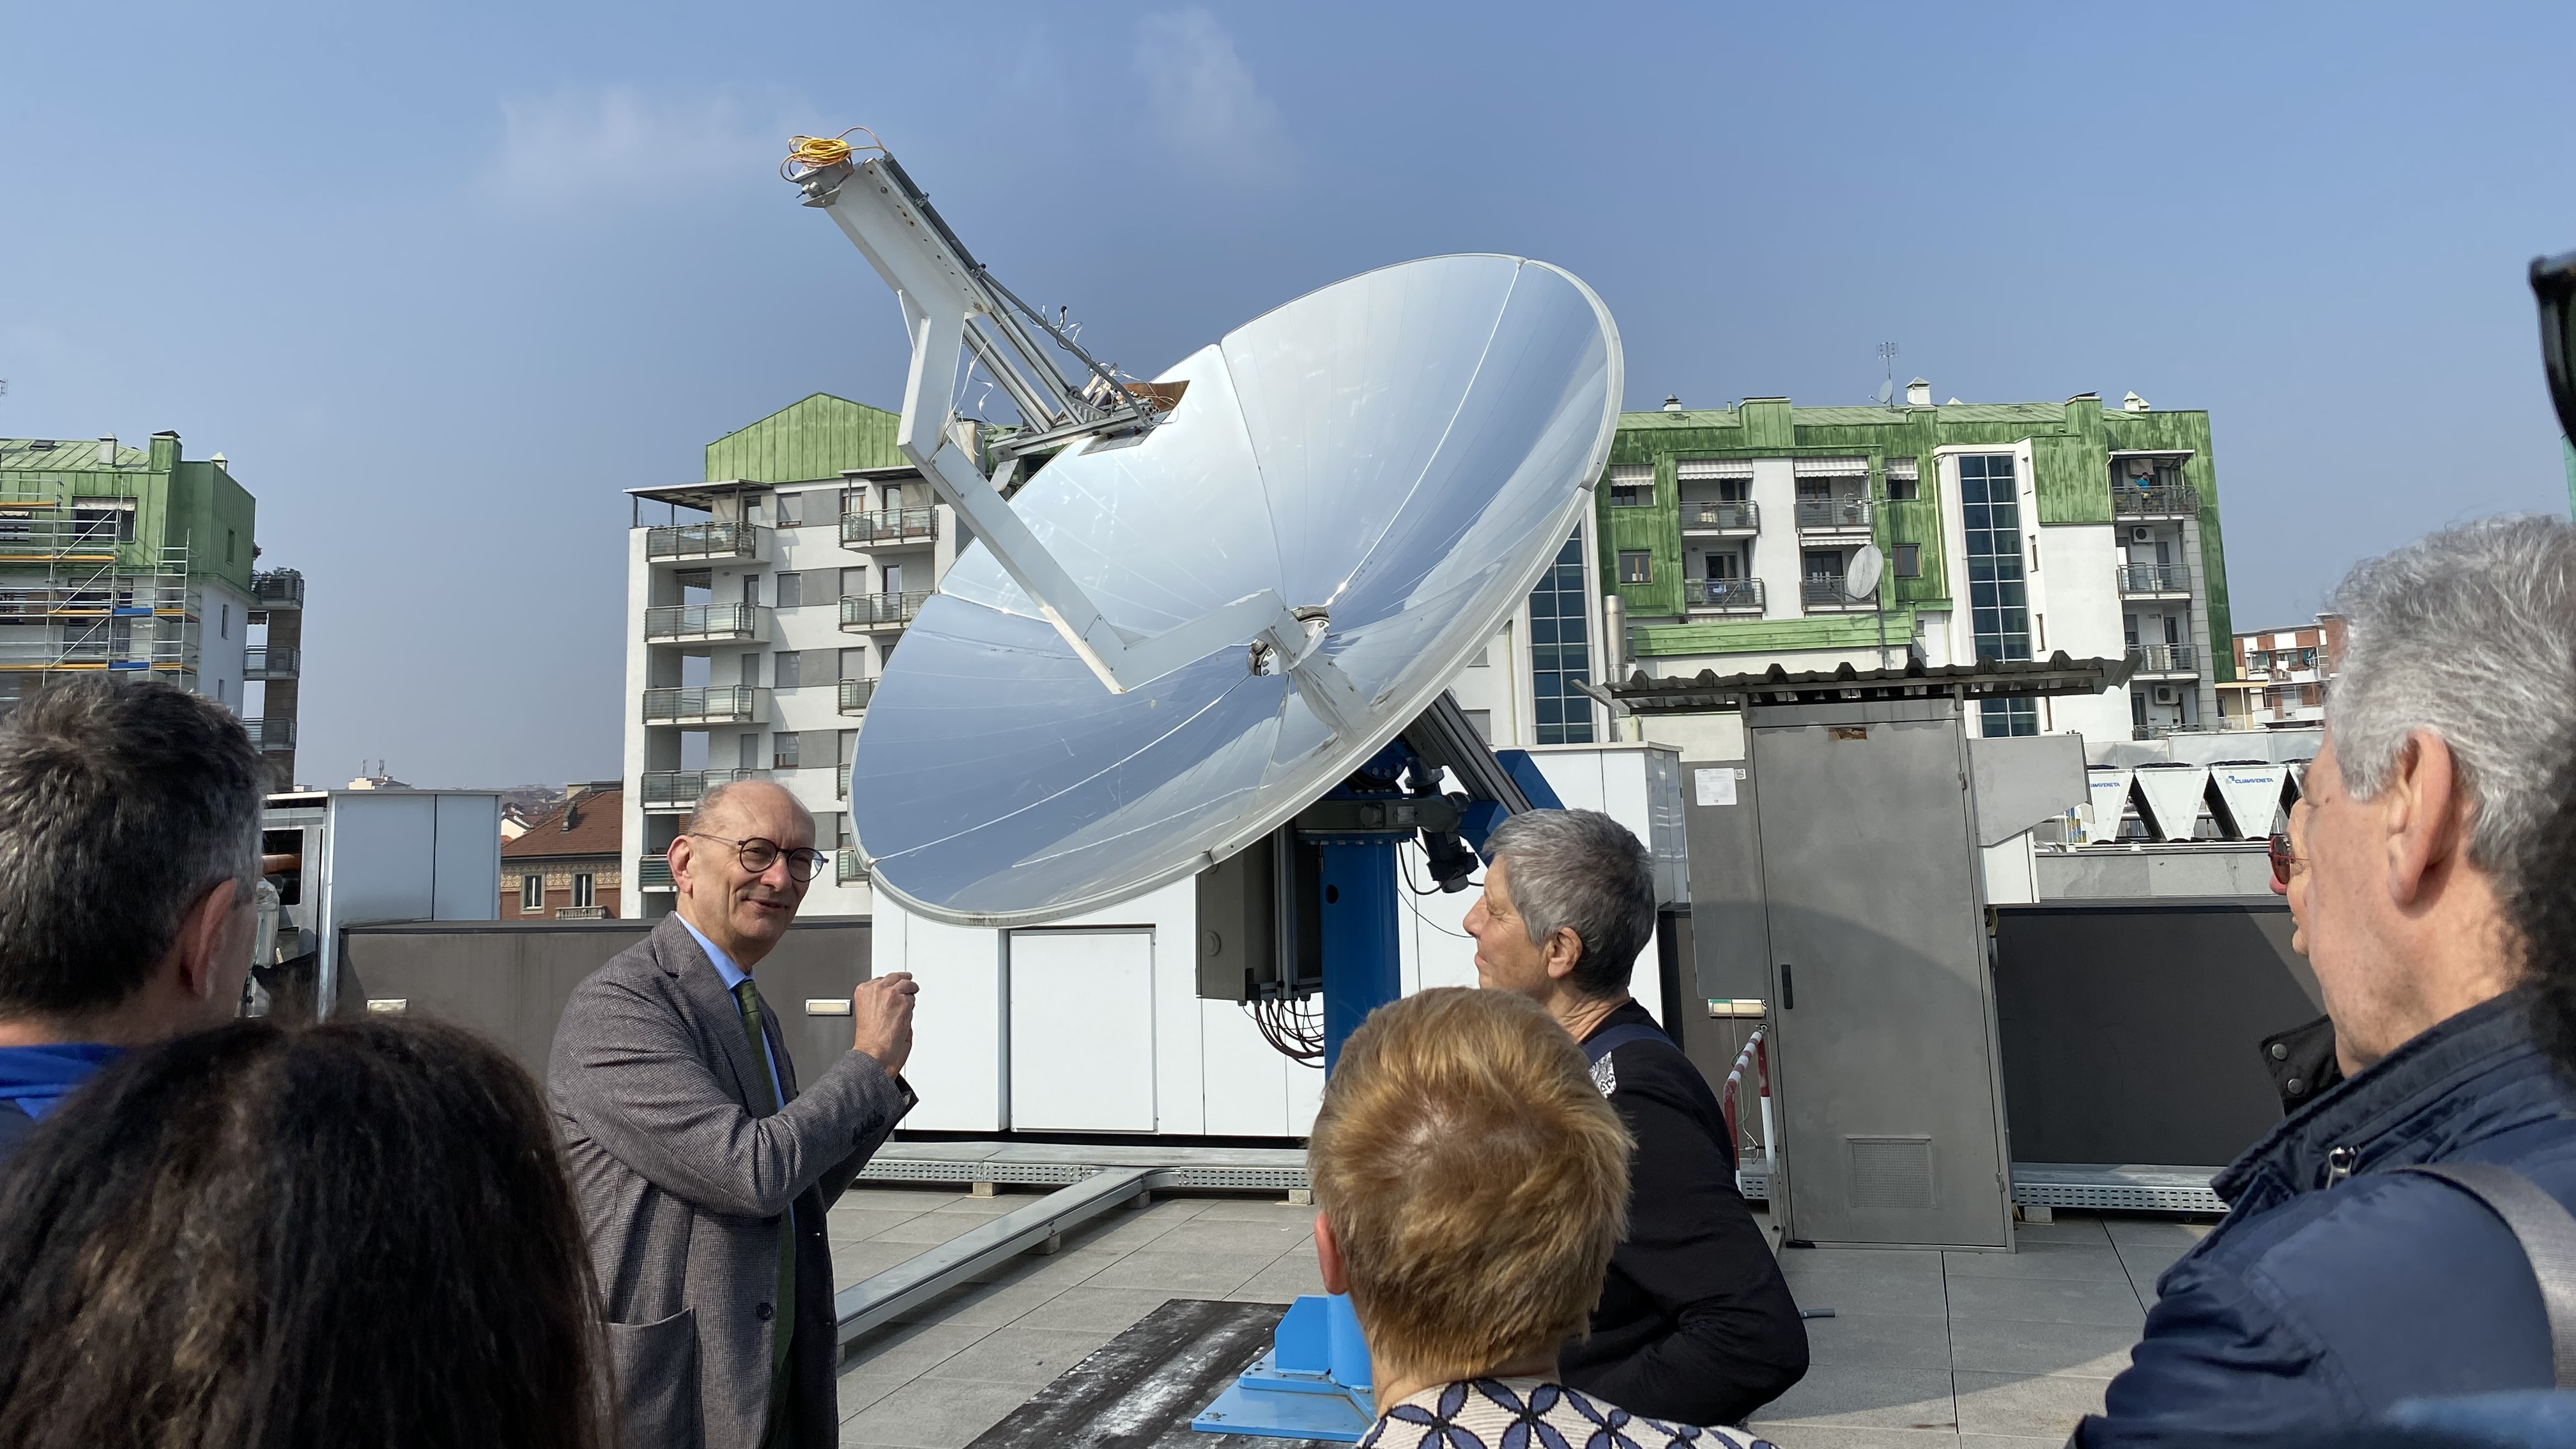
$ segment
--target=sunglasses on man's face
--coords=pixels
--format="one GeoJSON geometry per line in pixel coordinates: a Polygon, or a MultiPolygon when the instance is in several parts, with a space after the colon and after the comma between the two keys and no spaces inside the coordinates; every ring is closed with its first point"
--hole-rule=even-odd
{"type": "Polygon", "coordinates": [[[2286,889],[2294,869],[2307,863],[2305,859],[2294,854],[2290,836],[2285,833],[2275,833],[2268,838],[2268,854],[2274,882],[2286,889]]]}
{"type": "Polygon", "coordinates": [[[2576,439],[2576,304],[2576,251],[2551,258],[2534,259],[2530,268],[2530,281],[2539,307],[2544,367],[2555,409],[2564,435],[2576,439]]]}

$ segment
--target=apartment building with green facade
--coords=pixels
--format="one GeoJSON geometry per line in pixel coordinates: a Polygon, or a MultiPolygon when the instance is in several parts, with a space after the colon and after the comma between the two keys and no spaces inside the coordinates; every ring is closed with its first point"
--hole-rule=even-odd
{"type": "Polygon", "coordinates": [[[188,460],[176,433],[164,431],[137,449],[114,439],[0,438],[0,710],[48,676],[93,672],[162,678],[222,703],[242,716],[268,760],[273,789],[293,788],[303,580],[298,572],[257,568],[256,499],[233,478],[223,454],[188,460]]]}
{"type": "Polygon", "coordinates": [[[1629,665],[1655,675],[1902,665],[1910,648],[1930,663],[2139,654],[2140,666],[2124,697],[1990,704],[1987,733],[2081,732],[2093,740],[2219,725],[2218,685],[2235,677],[2219,511],[2207,412],[2155,410],[2133,394],[2115,407],[2088,393],[2059,404],[1933,404],[1920,378],[1891,406],[1797,407],[1787,398],[1753,398],[1723,409],[1666,409],[1624,414],[1595,503],[1598,567],[1624,608],[1629,665]],[[1854,597],[1854,562],[1863,546],[1875,546],[1886,564],[1877,588],[1854,597]]]}

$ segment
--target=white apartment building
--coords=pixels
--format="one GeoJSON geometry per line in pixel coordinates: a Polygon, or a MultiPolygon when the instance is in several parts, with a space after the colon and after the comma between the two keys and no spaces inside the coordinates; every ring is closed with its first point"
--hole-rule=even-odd
{"type": "Polygon", "coordinates": [[[2078,732],[2100,741],[2216,726],[2220,683],[2235,678],[2204,412],[2156,413],[2135,397],[2113,410],[2088,393],[2061,404],[1933,405],[1920,378],[1901,407],[1794,408],[1786,399],[1751,399],[1731,408],[1625,414],[1596,513],[1626,618],[1627,655],[1637,669],[1660,676],[1901,667],[1913,649],[1931,666],[2050,657],[2139,657],[2130,688],[2097,698],[1989,702],[1982,722],[1987,734],[2078,732]],[[1874,545],[1886,564],[1877,587],[1856,597],[1850,587],[1854,557],[1874,545]]]}

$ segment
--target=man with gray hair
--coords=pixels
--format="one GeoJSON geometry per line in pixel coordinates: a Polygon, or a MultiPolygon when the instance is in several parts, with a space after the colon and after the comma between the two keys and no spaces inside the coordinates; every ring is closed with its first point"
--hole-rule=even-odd
{"type": "Polygon", "coordinates": [[[1483,894],[1465,917],[1481,985],[1537,1000],[1584,1047],[1596,1085],[1617,1110],[1635,1144],[1627,1222],[1586,1337],[1563,1347],[1564,1382],[1649,1417],[1703,1425],[1736,1425],[1801,1379],[1808,1364],[1802,1319],[1774,1258],[1736,1186],[1734,1143],[1707,1081],[1627,990],[1635,959],[1655,938],[1656,902],[1651,856],[1634,835],[1605,813],[1543,809],[1513,816],[1491,834],[1483,894]]]}
{"type": "Polygon", "coordinates": [[[581,982],[565,1008],[549,1060],[548,1087],[605,1302],[622,1443],[638,1445],[695,1444],[714,1449],[820,1449],[838,1442],[834,1281],[825,1213],[915,1100],[901,1076],[911,1048],[914,983],[907,972],[862,982],[852,994],[853,1048],[800,1086],[773,1008],[763,1000],[753,973],[784,936],[826,855],[815,847],[815,820],[791,794],[769,781],[744,781],[709,790],[668,850],[678,905],[652,932],[581,982]]]}
{"type": "Polygon", "coordinates": [[[125,1050],[218,1025],[238,1012],[253,950],[264,769],[240,722],[221,706],[165,683],[97,674],[48,685],[0,722],[0,1163],[82,1081],[125,1050]]]}
{"type": "Polygon", "coordinates": [[[2333,1432],[2410,1398],[2553,1386],[2552,1325],[2519,1231],[2576,1203],[2576,1101],[2532,1037],[2527,945],[2514,908],[2534,890],[2568,887],[2533,879],[2553,780],[2576,712],[2576,530],[2560,520],[2516,517],[2454,527],[2355,568],[2334,600],[2350,631],[2342,670],[2327,701],[2325,738],[2290,821],[2293,901],[2347,1078],[2290,1117],[2213,1181],[2231,1214],[2165,1273],[2130,1368],[2108,1386],[2106,1412],[2081,1424],[2082,1445],[2117,1446],[2333,1432]]]}

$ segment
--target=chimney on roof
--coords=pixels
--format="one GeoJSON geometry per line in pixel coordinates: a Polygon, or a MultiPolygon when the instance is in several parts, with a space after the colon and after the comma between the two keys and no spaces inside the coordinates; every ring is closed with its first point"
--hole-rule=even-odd
{"type": "Polygon", "coordinates": [[[113,467],[116,461],[117,441],[113,434],[99,437],[97,460],[98,465],[104,467],[113,467]]]}
{"type": "Polygon", "coordinates": [[[228,460],[226,454],[219,451],[210,455],[210,460],[217,468],[228,470],[228,460]]]}
{"type": "Polygon", "coordinates": [[[1662,408],[1665,413],[1672,414],[1678,414],[1684,410],[1677,394],[1668,394],[1662,408]]]}
{"type": "Polygon", "coordinates": [[[2142,413],[2150,410],[2150,405],[2134,391],[2129,391],[2124,397],[2122,406],[2124,411],[2142,413]]]}
{"type": "Polygon", "coordinates": [[[1906,401],[1909,406],[1931,406],[1931,386],[1924,377],[1917,376],[1909,382],[1906,388],[1906,401]]]}

